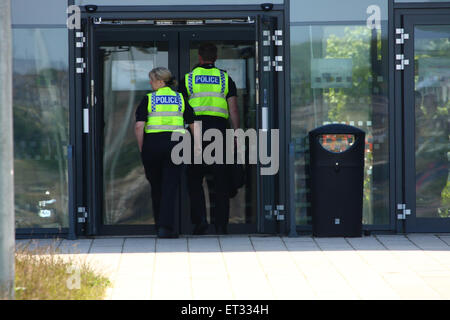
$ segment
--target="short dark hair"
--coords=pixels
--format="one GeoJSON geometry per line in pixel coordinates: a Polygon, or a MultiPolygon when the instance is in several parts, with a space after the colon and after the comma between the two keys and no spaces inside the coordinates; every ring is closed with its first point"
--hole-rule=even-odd
{"type": "Polygon", "coordinates": [[[199,48],[198,53],[202,58],[203,60],[208,61],[215,61],[217,58],[217,46],[212,43],[203,43],[199,48]]]}

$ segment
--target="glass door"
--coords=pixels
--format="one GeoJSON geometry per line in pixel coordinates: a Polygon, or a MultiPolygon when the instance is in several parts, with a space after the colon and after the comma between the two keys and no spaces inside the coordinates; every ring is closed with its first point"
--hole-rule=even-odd
{"type": "Polygon", "coordinates": [[[94,40],[91,48],[92,58],[90,90],[92,97],[90,109],[89,153],[89,163],[92,195],[90,207],[89,231],[93,234],[155,234],[155,228],[150,185],[146,179],[134,132],[136,109],[140,102],[151,89],[148,76],[150,70],[160,66],[170,68],[177,76],[178,48],[176,32],[150,30],[146,27],[121,27],[104,25],[94,27],[94,40]]]}
{"type": "Polygon", "coordinates": [[[449,169],[450,145],[449,141],[450,101],[450,15],[406,15],[404,21],[404,33],[409,34],[409,40],[405,40],[404,49],[404,59],[408,60],[404,66],[404,89],[405,186],[406,210],[411,210],[405,221],[406,232],[448,232],[450,228],[450,190],[449,169]]]}
{"type": "MultiPolygon", "coordinates": [[[[218,58],[215,64],[218,68],[226,71],[236,84],[238,105],[240,120],[240,127],[245,132],[249,130],[256,130],[257,126],[256,107],[256,96],[255,92],[256,78],[255,36],[254,25],[246,26],[230,26],[217,26],[203,27],[180,33],[180,68],[182,75],[191,71],[198,63],[198,50],[201,44],[206,42],[215,44],[218,49],[218,58]]],[[[245,161],[245,184],[230,201],[230,213],[228,233],[255,233],[257,229],[257,214],[258,210],[257,199],[257,165],[245,161]]],[[[214,218],[211,214],[214,203],[214,181],[207,175],[203,181],[207,211],[208,221],[210,225],[210,232],[214,232],[212,226],[214,218]]],[[[188,206],[184,206],[186,214],[181,213],[183,218],[189,216],[188,206]]],[[[185,222],[181,225],[190,228],[189,218],[185,218],[185,222]]],[[[246,154],[242,156],[248,161],[248,140],[246,154]]],[[[187,191],[184,195],[187,203],[187,191]]]]}
{"type": "MultiPolygon", "coordinates": [[[[218,48],[217,67],[227,71],[236,84],[240,119],[240,128],[246,136],[244,152],[240,155],[245,159],[245,184],[230,201],[229,233],[276,233],[280,231],[279,227],[284,221],[284,206],[279,205],[278,193],[280,189],[279,176],[278,172],[280,163],[280,144],[279,135],[273,133],[279,129],[279,104],[281,99],[283,72],[282,51],[281,36],[276,30],[277,18],[269,16],[258,16],[246,26],[223,25],[219,26],[205,26],[180,33],[180,69],[182,75],[191,71],[198,63],[198,47],[205,42],[213,42],[218,48]],[[252,155],[256,155],[256,161],[251,161],[252,155]],[[279,148],[272,148],[275,144],[279,148]]],[[[206,177],[204,184],[208,213],[215,201],[207,196],[214,193],[214,185],[206,177]]],[[[215,217],[208,216],[210,224],[215,217]]],[[[188,217],[188,214],[181,213],[181,217],[188,217]]],[[[190,225],[186,220],[182,225],[190,225]]]]}

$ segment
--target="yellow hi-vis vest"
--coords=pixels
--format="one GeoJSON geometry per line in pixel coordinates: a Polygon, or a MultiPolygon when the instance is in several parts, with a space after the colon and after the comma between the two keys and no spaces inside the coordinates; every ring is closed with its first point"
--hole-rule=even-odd
{"type": "Polygon", "coordinates": [[[145,133],[172,132],[176,132],[185,133],[184,120],[183,115],[185,107],[184,99],[181,94],[174,91],[168,87],[163,87],[152,93],[148,94],[148,117],[145,128],[145,133]]]}
{"type": "Polygon", "coordinates": [[[197,67],[190,73],[185,75],[185,81],[187,90],[189,97],[189,103],[193,109],[196,116],[203,115],[222,117],[226,119],[229,117],[228,106],[226,98],[229,89],[228,84],[228,74],[225,72],[216,68],[207,69],[201,67],[197,67]]]}

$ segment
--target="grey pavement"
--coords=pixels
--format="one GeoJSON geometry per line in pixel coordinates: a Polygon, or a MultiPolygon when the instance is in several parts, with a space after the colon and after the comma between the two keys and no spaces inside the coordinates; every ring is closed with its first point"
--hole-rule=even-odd
{"type": "Polygon", "coordinates": [[[16,246],[45,247],[50,245],[58,250],[62,256],[76,257],[87,261],[110,278],[113,286],[108,290],[106,299],[151,299],[224,300],[297,299],[304,300],[327,299],[373,300],[384,299],[403,300],[450,299],[450,234],[411,234],[407,235],[375,235],[359,238],[315,238],[308,236],[293,238],[273,236],[219,236],[185,237],[177,239],[158,239],[154,237],[119,237],[72,240],[16,240],[16,246]]]}

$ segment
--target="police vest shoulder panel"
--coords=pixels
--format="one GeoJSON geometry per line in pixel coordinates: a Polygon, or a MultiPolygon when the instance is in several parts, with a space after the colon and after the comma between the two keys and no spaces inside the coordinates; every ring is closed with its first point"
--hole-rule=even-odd
{"type": "Polygon", "coordinates": [[[200,67],[196,67],[191,73],[185,75],[186,88],[189,96],[189,102],[194,111],[195,115],[204,115],[221,117],[227,119],[229,118],[228,105],[226,98],[229,88],[228,84],[229,82],[228,74],[224,71],[214,68],[208,69],[200,67]]]}
{"type": "Polygon", "coordinates": [[[185,107],[184,99],[180,93],[173,91],[170,87],[159,88],[156,92],[148,94],[148,117],[145,129],[145,133],[172,132],[176,132],[185,133],[183,115],[185,107]]]}

